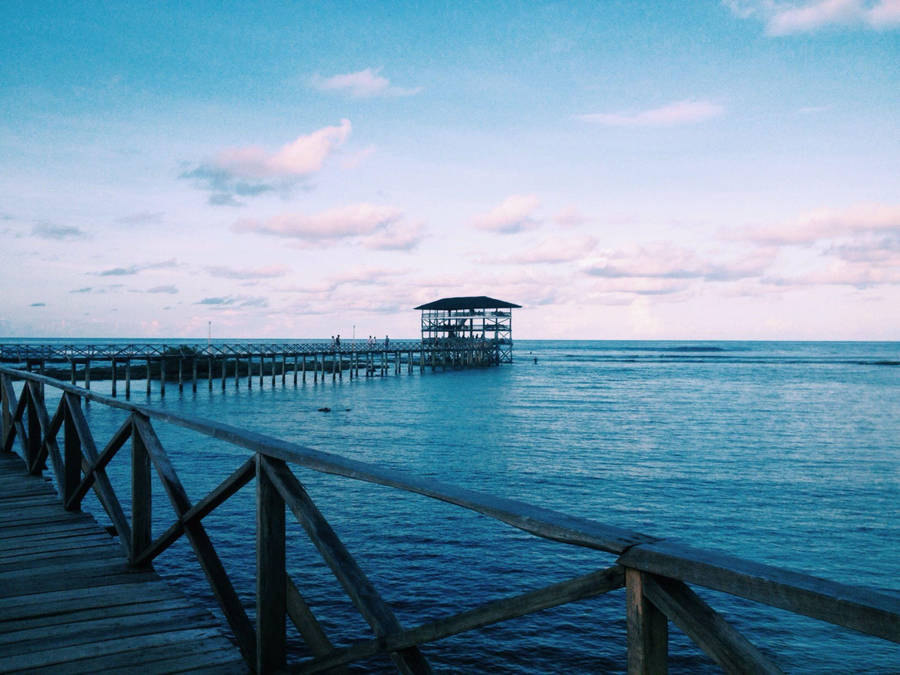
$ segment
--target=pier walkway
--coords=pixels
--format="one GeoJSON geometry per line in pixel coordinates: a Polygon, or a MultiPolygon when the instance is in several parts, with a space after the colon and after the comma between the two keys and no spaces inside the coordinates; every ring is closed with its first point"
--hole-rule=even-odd
{"type": "Polygon", "coordinates": [[[15,454],[0,454],[0,672],[94,673],[99,672],[249,672],[238,650],[224,635],[212,613],[194,605],[151,570],[130,568],[119,544],[88,513],[66,511],[50,481],[29,473],[23,460],[15,454]]]}

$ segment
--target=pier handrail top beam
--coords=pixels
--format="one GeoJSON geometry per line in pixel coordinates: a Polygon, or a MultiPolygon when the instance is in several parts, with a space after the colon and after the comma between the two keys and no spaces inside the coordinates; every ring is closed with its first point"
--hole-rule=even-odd
{"type": "Polygon", "coordinates": [[[543,538],[616,554],[625,566],[684,580],[864,632],[900,643],[900,598],[862,587],[852,586],[743,559],[720,552],[691,548],[670,539],[663,539],[514,500],[495,496],[434,480],[410,476],[400,471],[318,450],[219,422],[179,414],[147,406],[128,403],[37,374],[1,366],[0,373],[53,387],[89,400],[177,425],[253,451],[316,471],[400,489],[466,508],[503,522],[543,538]]]}

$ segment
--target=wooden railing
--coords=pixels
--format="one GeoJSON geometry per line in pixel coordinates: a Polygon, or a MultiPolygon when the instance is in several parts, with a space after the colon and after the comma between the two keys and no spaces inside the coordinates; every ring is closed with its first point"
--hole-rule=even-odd
{"type": "Polygon", "coordinates": [[[668,620],[683,630],[703,651],[728,672],[781,672],[774,662],[739,633],[689,587],[689,582],[900,643],[900,600],[863,588],[850,586],[711,551],[697,549],[590,520],[417,477],[220,423],[124,402],[31,373],[0,367],[0,403],[2,407],[2,452],[11,452],[17,441],[31,474],[40,474],[49,460],[67,510],[78,510],[87,491],[93,489],[111,521],[128,561],[135,566],[147,566],[181,536],[186,536],[250,668],[262,673],[289,668],[302,673],[333,669],[381,653],[389,653],[400,672],[423,673],[431,670],[418,646],[470,630],[626,587],[627,663],[629,673],[664,673],[668,654],[668,620]],[[328,523],[291,470],[291,465],[416,493],[478,512],[543,538],[618,555],[611,567],[411,628],[404,628],[328,523]],[[374,638],[338,648],[333,645],[286,570],[285,508],[295,516],[361,615],[372,628],[374,638]],[[256,478],[256,622],[251,622],[203,526],[203,518],[256,478]],[[252,454],[202,500],[192,504],[151,422],[174,424],[250,450],[252,454]],[[128,417],[101,450],[97,445],[81,406],[85,399],[128,412],[128,417]],[[127,518],[104,468],[130,438],[131,442],[131,519],[127,518]],[[151,537],[151,469],[157,473],[178,518],[158,538],[151,537]],[[291,619],[314,657],[287,665],[286,620],[291,619]],[[44,404],[44,387],[55,387],[63,393],[52,417],[44,404]],[[13,379],[24,380],[20,396],[15,395],[13,379]]]}

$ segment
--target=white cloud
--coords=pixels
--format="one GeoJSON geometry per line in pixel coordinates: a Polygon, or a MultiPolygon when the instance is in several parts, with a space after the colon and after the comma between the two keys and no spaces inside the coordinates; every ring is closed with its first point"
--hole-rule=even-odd
{"type": "Polygon", "coordinates": [[[610,126],[627,127],[664,127],[696,123],[717,117],[723,114],[725,110],[723,106],[709,101],[687,100],[682,100],[656,108],[641,111],[625,113],[599,113],[578,115],[578,118],[584,121],[610,126]]]}
{"type": "Polygon", "coordinates": [[[213,277],[242,280],[270,279],[284,276],[289,272],[288,267],[281,265],[275,265],[256,268],[237,268],[222,266],[208,266],[204,269],[213,277]]]}
{"type": "Polygon", "coordinates": [[[859,204],[843,209],[819,209],[782,223],[741,229],[723,234],[725,238],[735,240],[745,240],[764,245],[809,245],[824,240],[878,233],[900,236],[900,205],[870,204],[859,204]]]}
{"type": "Polygon", "coordinates": [[[765,22],[767,34],[775,36],[814,32],[827,27],[866,27],[878,30],[894,28],[900,26],[900,0],[814,0],[805,2],[764,0],[725,0],[725,4],[740,18],[759,18],[765,22]]]}
{"type": "Polygon", "coordinates": [[[214,161],[215,166],[234,175],[255,178],[261,178],[277,176],[304,177],[320,170],[328,156],[338,147],[344,143],[351,133],[352,126],[349,120],[342,119],[340,125],[324,127],[307,135],[302,135],[271,154],[258,146],[251,146],[226,150],[218,154],[214,161]]]}
{"type": "Polygon", "coordinates": [[[499,205],[487,213],[474,218],[473,224],[476,228],[504,234],[511,234],[536,227],[539,223],[534,213],[540,207],[540,200],[534,195],[513,195],[508,197],[499,205]]]}
{"type": "Polygon", "coordinates": [[[231,228],[237,232],[250,232],[299,240],[307,244],[324,245],[347,241],[359,243],[369,248],[384,250],[410,250],[418,244],[422,237],[422,225],[407,223],[403,212],[395,207],[362,203],[338,208],[316,214],[287,214],[273,217],[266,220],[248,219],[238,220],[231,228]]]}
{"type": "Polygon", "coordinates": [[[408,88],[391,85],[390,80],[380,74],[382,69],[367,68],[357,72],[335,75],[327,78],[316,75],[311,78],[311,84],[314,88],[324,91],[332,91],[342,93],[354,98],[368,98],[380,96],[412,96],[422,91],[422,87],[408,88]]]}
{"type": "Polygon", "coordinates": [[[563,238],[557,237],[545,240],[527,250],[499,258],[495,262],[511,264],[557,264],[581,260],[591,253],[597,244],[597,240],[589,236],[563,238]]]}

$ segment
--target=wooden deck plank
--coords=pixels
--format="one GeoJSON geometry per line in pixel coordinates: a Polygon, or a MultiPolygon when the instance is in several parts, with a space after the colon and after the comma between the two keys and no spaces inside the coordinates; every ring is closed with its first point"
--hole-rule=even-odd
{"type": "Polygon", "coordinates": [[[83,645],[60,647],[50,646],[27,654],[7,655],[0,653],[0,672],[11,672],[25,670],[33,671],[43,667],[56,672],[55,665],[69,661],[96,656],[126,652],[132,653],[141,651],[150,646],[176,645],[186,640],[221,637],[221,633],[216,628],[198,628],[192,629],[170,631],[132,637],[128,639],[114,638],[83,645]]]}
{"type": "Polygon", "coordinates": [[[163,611],[174,611],[190,609],[192,605],[185,599],[175,599],[173,600],[159,600],[143,603],[130,603],[111,606],[107,604],[101,607],[86,609],[79,608],[68,611],[58,611],[34,617],[0,621],[0,635],[10,632],[63,624],[73,624],[83,621],[120,616],[133,615],[163,611]]]}
{"type": "MultiPolygon", "coordinates": [[[[132,668],[141,672],[157,672],[165,670],[165,661],[173,658],[175,653],[186,659],[197,659],[210,664],[221,663],[226,667],[235,660],[234,649],[223,647],[221,639],[197,639],[175,644],[167,644],[162,646],[141,648],[139,652],[128,651],[71,661],[53,666],[54,675],[92,675],[100,672],[115,673],[126,672],[132,668]]],[[[247,672],[247,668],[239,658],[237,662],[242,669],[236,672],[247,672]]],[[[193,667],[180,664],[173,667],[184,670],[193,667]]]]}
{"type": "Polygon", "coordinates": [[[41,671],[77,673],[109,671],[173,672],[212,668],[220,672],[249,672],[238,651],[222,631],[219,620],[203,607],[197,606],[148,569],[130,569],[118,543],[89,513],[66,512],[51,482],[28,474],[20,457],[0,455],[0,672],[41,671]]]}

